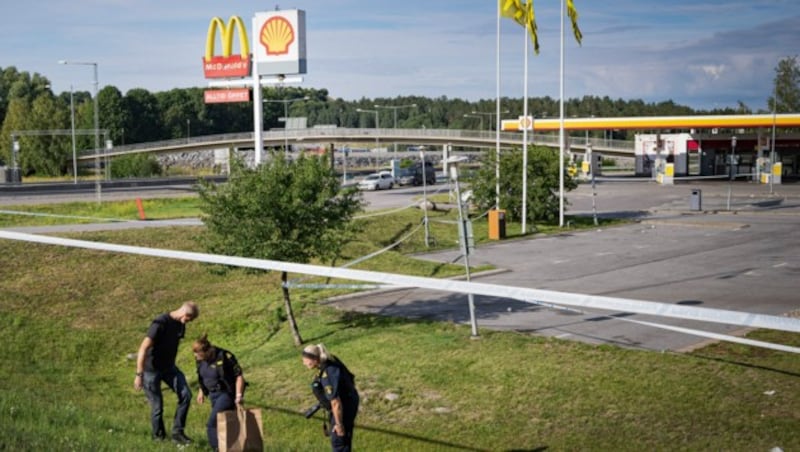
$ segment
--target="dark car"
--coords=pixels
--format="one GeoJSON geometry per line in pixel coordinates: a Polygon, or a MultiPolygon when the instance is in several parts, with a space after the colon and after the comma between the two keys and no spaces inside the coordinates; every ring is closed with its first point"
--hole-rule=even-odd
{"type": "Polygon", "coordinates": [[[422,163],[418,162],[411,167],[413,172],[413,185],[422,185],[424,181],[425,185],[434,185],[436,182],[436,172],[432,162],[425,161],[424,168],[424,180],[423,177],[423,167],[422,163]]]}
{"type": "Polygon", "coordinates": [[[408,167],[406,168],[400,168],[398,173],[398,177],[396,178],[398,185],[404,186],[407,185],[413,185],[415,181],[415,176],[416,172],[413,167],[408,167]]]}

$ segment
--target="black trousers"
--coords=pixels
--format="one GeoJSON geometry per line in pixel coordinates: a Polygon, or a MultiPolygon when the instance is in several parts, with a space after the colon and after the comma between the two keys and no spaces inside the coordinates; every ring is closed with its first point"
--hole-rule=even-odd
{"type": "Polygon", "coordinates": [[[352,400],[343,400],[343,425],[345,432],[345,436],[338,436],[333,429],[335,422],[333,415],[330,416],[330,430],[329,435],[332,452],[351,452],[352,448],[352,442],[356,416],[358,411],[359,401],[359,396],[356,394],[352,400]]]}

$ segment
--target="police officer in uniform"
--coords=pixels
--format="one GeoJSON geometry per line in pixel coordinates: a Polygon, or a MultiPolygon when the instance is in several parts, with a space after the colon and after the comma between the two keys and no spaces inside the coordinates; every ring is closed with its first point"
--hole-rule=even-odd
{"type": "Polygon", "coordinates": [[[309,369],[316,369],[318,373],[312,385],[312,390],[322,406],[329,410],[329,419],[331,427],[329,434],[332,451],[337,452],[350,452],[352,447],[353,430],[359,404],[359,395],[355,387],[354,376],[338,358],[328,352],[322,343],[305,347],[302,353],[303,364],[309,369]],[[313,389],[321,387],[321,391],[313,389]]]}
{"type": "Polygon", "coordinates": [[[201,391],[197,394],[197,403],[202,404],[207,396],[211,399],[211,412],[207,424],[207,437],[212,449],[218,451],[217,413],[234,409],[239,404],[243,402],[245,382],[241,368],[236,358],[231,352],[212,345],[205,334],[194,342],[192,348],[196,359],[198,379],[201,391]]]}

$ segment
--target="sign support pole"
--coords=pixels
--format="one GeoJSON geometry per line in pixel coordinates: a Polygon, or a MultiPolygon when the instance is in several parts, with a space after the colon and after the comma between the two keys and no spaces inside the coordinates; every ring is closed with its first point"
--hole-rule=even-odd
{"type": "Polygon", "coordinates": [[[260,76],[256,70],[253,70],[252,89],[254,128],[254,164],[256,167],[260,166],[262,160],[263,146],[263,116],[262,93],[260,76]]]}

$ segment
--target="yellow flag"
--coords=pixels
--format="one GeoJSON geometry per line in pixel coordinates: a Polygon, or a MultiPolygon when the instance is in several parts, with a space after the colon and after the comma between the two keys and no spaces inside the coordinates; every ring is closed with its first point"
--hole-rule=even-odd
{"type": "Polygon", "coordinates": [[[524,15],[525,13],[521,4],[519,0],[499,0],[500,10],[500,16],[513,19],[522,25],[524,25],[524,15]]]}
{"type": "Polygon", "coordinates": [[[528,0],[525,4],[520,0],[498,0],[499,2],[501,16],[513,19],[519,24],[526,28],[531,35],[531,39],[534,47],[534,51],[538,54],[539,50],[538,36],[533,7],[533,0],[528,0]]]}
{"type": "Polygon", "coordinates": [[[582,34],[577,24],[578,17],[578,13],[574,5],[574,0],[567,0],[567,11],[569,18],[570,18],[574,36],[577,42],[581,45],[582,38],[582,34]]]}

